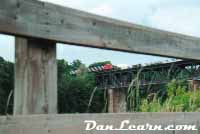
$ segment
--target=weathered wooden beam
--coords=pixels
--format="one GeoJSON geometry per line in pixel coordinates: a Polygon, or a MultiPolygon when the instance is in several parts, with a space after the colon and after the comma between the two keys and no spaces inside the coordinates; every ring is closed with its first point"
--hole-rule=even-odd
{"type": "Polygon", "coordinates": [[[108,89],[108,112],[111,113],[123,113],[127,111],[126,95],[125,90],[121,89],[108,89]]]}
{"type": "Polygon", "coordinates": [[[155,131],[151,130],[147,131],[145,130],[137,131],[133,130],[127,131],[96,131],[97,127],[90,131],[85,131],[86,125],[84,122],[86,120],[92,120],[97,122],[97,125],[113,125],[113,128],[120,128],[121,121],[128,120],[131,122],[124,125],[125,130],[130,125],[146,125],[147,123],[150,125],[162,125],[162,129],[163,128],[169,125],[196,125],[196,128],[199,129],[200,113],[134,113],[130,114],[126,114],[83,114],[75,115],[77,114],[59,115],[41,115],[27,116],[5,117],[0,117],[0,134],[111,134],[115,133],[120,134],[174,134],[199,134],[200,131],[196,130],[190,130],[164,131],[166,130],[159,131],[155,131]]]}
{"type": "Polygon", "coordinates": [[[56,49],[56,44],[53,42],[35,39],[26,39],[17,37],[15,45],[15,79],[14,102],[14,115],[33,114],[57,113],[57,72],[56,49]]]}
{"type": "Polygon", "coordinates": [[[192,37],[184,35],[163,31],[150,28],[133,24],[104,17],[95,15],[80,11],[47,3],[37,1],[33,0],[1,0],[0,9],[0,33],[30,37],[40,38],[65,43],[84,46],[115,50],[138,53],[156,55],[189,59],[200,59],[200,38],[192,37]]]}

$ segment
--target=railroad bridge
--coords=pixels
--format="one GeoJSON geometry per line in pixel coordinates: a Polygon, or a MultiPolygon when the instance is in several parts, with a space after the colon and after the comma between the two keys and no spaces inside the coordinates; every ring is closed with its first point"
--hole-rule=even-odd
{"type": "Polygon", "coordinates": [[[113,89],[128,88],[133,79],[134,80],[139,79],[137,80],[141,86],[156,85],[165,84],[169,82],[173,79],[192,80],[196,79],[200,74],[200,61],[192,60],[183,60],[179,61],[166,63],[161,63],[143,66],[139,65],[135,65],[131,68],[125,69],[114,69],[106,71],[98,71],[92,72],[95,74],[96,84],[99,89],[113,89]]]}
{"type": "Polygon", "coordinates": [[[176,79],[184,80],[188,81],[188,85],[190,85],[192,89],[196,89],[199,88],[200,82],[199,84],[200,68],[200,61],[194,60],[182,60],[180,61],[172,62],[155,64],[143,66],[139,65],[135,65],[131,68],[125,69],[115,69],[104,71],[94,71],[96,82],[98,89],[102,89],[107,90],[108,100],[108,111],[111,112],[123,112],[127,111],[127,105],[126,101],[127,91],[131,86],[136,87],[134,86],[139,86],[141,92],[145,94],[153,93],[158,92],[160,84],[161,85],[168,84],[171,80],[176,79]]]}

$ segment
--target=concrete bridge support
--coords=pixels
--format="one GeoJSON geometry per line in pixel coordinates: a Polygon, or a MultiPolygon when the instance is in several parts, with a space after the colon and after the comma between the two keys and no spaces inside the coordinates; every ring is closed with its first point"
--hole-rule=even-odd
{"type": "Polygon", "coordinates": [[[124,89],[108,89],[108,112],[111,113],[120,113],[128,111],[125,109],[127,109],[126,98],[126,93],[124,89]]]}

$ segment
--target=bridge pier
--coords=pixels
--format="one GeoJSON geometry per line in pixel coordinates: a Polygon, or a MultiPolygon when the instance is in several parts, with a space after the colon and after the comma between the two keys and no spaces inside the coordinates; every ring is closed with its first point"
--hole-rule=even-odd
{"type": "Polygon", "coordinates": [[[188,81],[189,85],[189,88],[194,91],[197,90],[199,90],[200,88],[200,80],[190,80],[188,81]]]}
{"type": "Polygon", "coordinates": [[[108,112],[111,113],[120,113],[128,111],[125,109],[127,109],[126,102],[126,93],[124,89],[108,89],[108,112]]]}
{"type": "Polygon", "coordinates": [[[38,114],[57,113],[57,72],[56,49],[56,43],[49,41],[37,39],[27,39],[16,37],[15,44],[15,78],[14,101],[14,115],[31,114],[38,114]]]}

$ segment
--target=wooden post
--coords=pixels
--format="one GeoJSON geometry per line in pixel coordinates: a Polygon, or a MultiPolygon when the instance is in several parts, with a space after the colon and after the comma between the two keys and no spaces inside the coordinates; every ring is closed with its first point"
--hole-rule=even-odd
{"type": "Polygon", "coordinates": [[[56,43],[49,41],[37,39],[27,39],[16,37],[15,44],[15,80],[14,103],[14,115],[29,114],[38,114],[57,113],[57,72],[56,49],[56,43]]]}
{"type": "Polygon", "coordinates": [[[111,113],[117,113],[126,112],[126,95],[125,90],[121,89],[108,89],[108,112],[111,113]]]}

